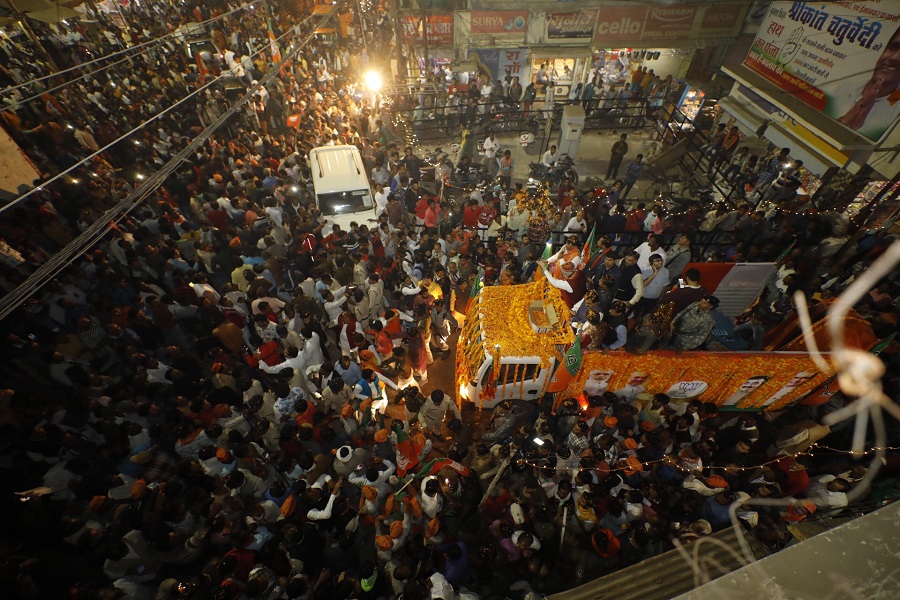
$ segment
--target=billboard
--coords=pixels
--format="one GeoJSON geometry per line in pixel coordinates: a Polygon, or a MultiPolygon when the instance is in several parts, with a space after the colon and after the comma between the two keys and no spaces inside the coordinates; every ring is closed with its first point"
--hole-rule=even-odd
{"type": "Polygon", "coordinates": [[[514,48],[510,49],[474,49],[469,51],[469,57],[477,56],[481,63],[489,70],[492,81],[505,79],[506,75],[513,77],[518,77],[520,82],[524,82],[523,87],[531,80],[531,70],[529,56],[529,50],[525,48],[514,48]]]}
{"type": "MultiPolygon", "coordinates": [[[[427,36],[428,43],[438,45],[442,44],[451,45],[453,42],[453,19],[452,15],[433,15],[427,17],[427,36]]],[[[409,40],[422,40],[422,20],[418,17],[402,17],[401,22],[403,37],[409,40]]]]}
{"type": "Polygon", "coordinates": [[[620,5],[604,6],[599,15],[596,28],[596,42],[603,47],[611,48],[621,44],[654,44],[662,42],[727,37],[735,35],[740,29],[747,7],[742,4],[726,4],[702,7],[691,5],[663,5],[657,6],[645,4],[643,5],[620,5]]]}
{"type": "Polygon", "coordinates": [[[517,10],[513,11],[471,11],[471,35],[490,34],[519,34],[524,35],[527,26],[528,14],[528,10],[517,10]]]}
{"type": "Polygon", "coordinates": [[[900,114],[900,0],[884,0],[880,2],[834,2],[809,4],[805,2],[773,2],[744,61],[744,65],[811,107],[873,141],[882,140],[900,114]]]}

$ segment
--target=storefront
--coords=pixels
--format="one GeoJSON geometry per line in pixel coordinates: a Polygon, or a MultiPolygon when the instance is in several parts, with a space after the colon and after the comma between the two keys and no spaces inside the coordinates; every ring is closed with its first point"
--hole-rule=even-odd
{"type": "Polygon", "coordinates": [[[407,47],[407,53],[409,76],[421,76],[431,73],[435,73],[440,67],[449,65],[455,57],[454,50],[454,21],[452,15],[432,15],[427,17],[424,26],[420,16],[404,16],[400,18],[400,22],[403,40],[407,47]]]}

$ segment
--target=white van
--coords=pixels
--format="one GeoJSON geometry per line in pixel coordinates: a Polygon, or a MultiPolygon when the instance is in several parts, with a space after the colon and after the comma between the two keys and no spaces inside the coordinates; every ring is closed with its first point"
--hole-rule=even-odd
{"type": "Polygon", "coordinates": [[[374,201],[370,183],[358,148],[352,145],[320,146],[309,152],[309,164],[317,206],[328,223],[338,223],[343,231],[349,231],[352,220],[364,225],[367,220],[374,219],[374,201]]]}

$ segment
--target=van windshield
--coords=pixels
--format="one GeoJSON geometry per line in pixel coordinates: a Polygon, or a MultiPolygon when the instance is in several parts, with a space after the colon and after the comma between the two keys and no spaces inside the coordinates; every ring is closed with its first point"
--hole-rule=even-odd
{"type": "Polygon", "coordinates": [[[323,215],[335,215],[356,212],[360,210],[369,209],[373,208],[373,202],[370,190],[365,190],[325,193],[321,193],[317,195],[319,209],[323,215]]]}

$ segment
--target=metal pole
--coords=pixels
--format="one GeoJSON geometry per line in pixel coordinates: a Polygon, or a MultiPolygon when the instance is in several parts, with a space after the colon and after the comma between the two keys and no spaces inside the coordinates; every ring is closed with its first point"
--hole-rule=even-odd
{"type": "Polygon", "coordinates": [[[421,15],[422,28],[423,32],[424,50],[424,60],[426,72],[429,70],[429,63],[428,20],[426,10],[426,0],[419,0],[421,15]]]}
{"type": "Polygon", "coordinates": [[[19,22],[26,34],[37,47],[44,56],[55,73],[58,72],[59,68],[40,40],[35,34],[27,20],[27,16],[20,12],[15,5],[14,0],[8,0],[8,3],[11,9],[20,17],[19,22]]]}

